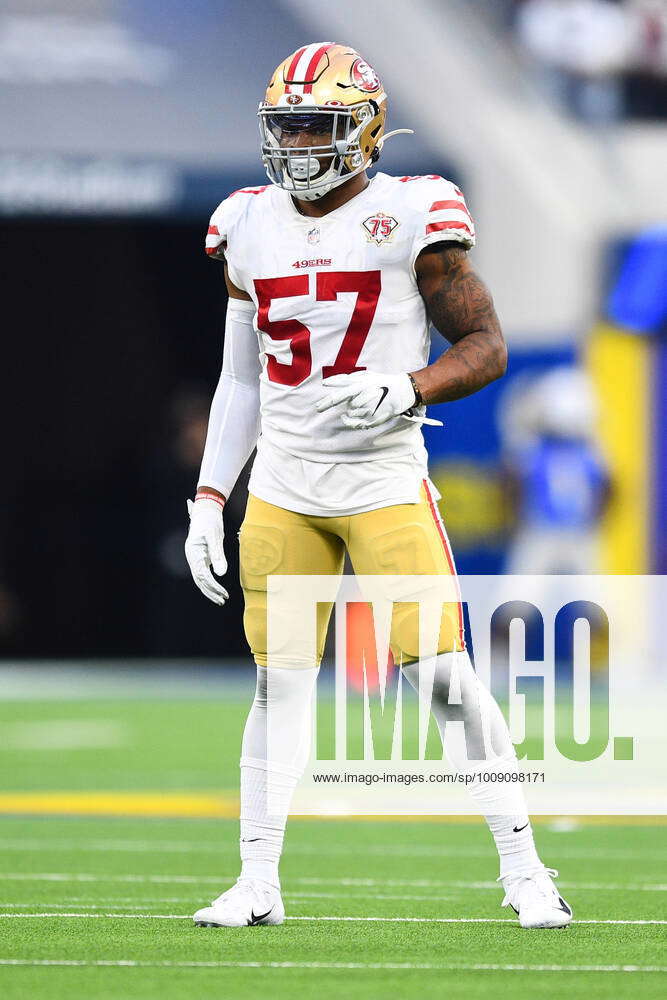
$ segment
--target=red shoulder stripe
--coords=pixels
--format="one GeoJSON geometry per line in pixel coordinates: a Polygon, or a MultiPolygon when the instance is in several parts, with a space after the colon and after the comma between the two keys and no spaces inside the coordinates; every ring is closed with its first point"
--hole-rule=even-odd
{"type": "Polygon", "coordinates": [[[398,178],[399,181],[404,183],[410,181],[419,179],[440,180],[444,179],[439,175],[407,175],[398,178]]]}
{"type": "Polygon", "coordinates": [[[446,230],[463,230],[472,236],[472,232],[470,228],[466,223],[460,222],[439,222],[426,225],[426,235],[446,230]]]}
{"type": "Polygon", "coordinates": [[[465,202],[456,200],[446,200],[442,201],[435,201],[430,207],[429,211],[432,212],[451,209],[463,211],[469,214],[465,202]]]}
{"type": "Polygon", "coordinates": [[[255,188],[245,188],[239,189],[231,193],[228,197],[230,198],[234,196],[239,193],[251,194],[255,195],[260,194],[272,185],[265,185],[255,188]]]}

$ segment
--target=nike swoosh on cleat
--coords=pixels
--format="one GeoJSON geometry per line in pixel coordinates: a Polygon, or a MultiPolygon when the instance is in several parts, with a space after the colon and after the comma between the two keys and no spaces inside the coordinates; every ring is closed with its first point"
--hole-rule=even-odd
{"type": "Polygon", "coordinates": [[[572,915],[572,911],[568,904],[565,902],[563,898],[559,896],[558,899],[559,899],[560,907],[565,913],[571,916],[572,915]]]}
{"type": "Polygon", "coordinates": [[[260,840],[262,838],[256,837],[258,838],[242,838],[242,842],[247,843],[255,842],[260,840]]]}
{"type": "Polygon", "coordinates": [[[251,910],[251,918],[248,922],[248,926],[256,925],[257,924],[271,913],[274,907],[272,906],[266,913],[259,915],[255,915],[253,910],[251,910]]]}
{"type": "Polygon", "coordinates": [[[517,833],[522,831],[523,830],[528,826],[530,821],[523,826],[519,828],[518,829],[515,825],[513,828],[513,832],[517,833]]]}
{"type": "Polygon", "coordinates": [[[373,414],[376,413],[379,407],[387,395],[389,390],[385,385],[380,387],[382,393],[380,399],[373,412],[373,414]]]}

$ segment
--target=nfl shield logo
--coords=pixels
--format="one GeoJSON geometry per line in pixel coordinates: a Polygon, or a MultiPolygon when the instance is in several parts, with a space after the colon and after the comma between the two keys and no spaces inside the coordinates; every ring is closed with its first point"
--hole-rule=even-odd
{"type": "Polygon", "coordinates": [[[399,224],[398,220],[381,212],[379,212],[363,221],[362,225],[366,232],[369,241],[374,242],[378,245],[388,242],[392,239],[394,231],[399,224]]]}
{"type": "Polygon", "coordinates": [[[318,244],[320,241],[320,231],[319,227],[315,227],[307,233],[307,240],[309,244],[318,244]]]}

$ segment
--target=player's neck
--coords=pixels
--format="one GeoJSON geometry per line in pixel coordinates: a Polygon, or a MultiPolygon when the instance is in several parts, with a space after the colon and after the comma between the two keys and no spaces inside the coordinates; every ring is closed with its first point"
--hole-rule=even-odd
{"type": "Polygon", "coordinates": [[[296,208],[302,215],[310,217],[321,217],[333,211],[349,201],[364,190],[370,182],[368,175],[364,172],[357,175],[346,182],[333,189],[316,201],[308,201],[293,199],[296,208]]]}

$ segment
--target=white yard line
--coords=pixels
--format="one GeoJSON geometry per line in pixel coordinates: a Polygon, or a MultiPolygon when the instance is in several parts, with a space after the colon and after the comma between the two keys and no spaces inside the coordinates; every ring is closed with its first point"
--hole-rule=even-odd
{"type": "MultiPolygon", "coordinates": [[[[38,908],[69,909],[74,904],[84,904],[86,909],[141,909],[161,906],[167,903],[177,903],[194,904],[197,900],[197,894],[193,892],[191,896],[147,897],[142,896],[126,897],[81,897],[60,895],[61,903],[54,902],[47,900],[29,901],[0,902],[0,912],[5,909],[38,908]]],[[[308,905],[314,900],[336,900],[345,899],[359,902],[378,901],[389,901],[438,903],[460,898],[464,895],[463,891],[455,891],[444,894],[386,893],[363,892],[358,895],[352,895],[348,892],[309,892],[296,889],[292,891],[283,891],[282,897],[294,905],[308,905]]],[[[667,886],[650,887],[646,886],[596,886],[587,887],[593,889],[642,890],[667,890],[667,886]]],[[[471,888],[487,888],[497,893],[503,892],[496,882],[483,886],[471,884],[471,888]]],[[[574,888],[575,884],[560,882],[560,886],[574,888]]],[[[576,885],[579,890],[586,887],[576,885]]]]}
{"type": "Polygon", "coordinates": [[[167,903],[186,904],[190,905],[197,900],[197,896],[193,894],[192,896],[166,897],[148,899],[143,897],[90,897],[58,896],[65,901],[60,903],[42,900],[17,901],[9,903],[0,903],[0,909],[62,909],[71,909],[76,905],[81,904],[84,909],[148,909],[152,906],[162,906],[167,903]]]}
{"type": "MultiPolygon", "coordinates": [[[[391,916],[364,916],[304,915],[286,917],[286,921],[305,921],[360,922],[386,922],[464,924],[488,923],[489,924],[516,923],[515,919],[497,918],[455,918],[433,917],[391,916]]],[[[192,914],[119,913],[101,912],[58,912],[49,911],[32,913],[0,913],[0,920],[18,918],[30,919],[51,917],[100,919],[104,918],[129,919],[192,920],[192,914]]],[[[635,919],[585,919],[576,921],[577,924],[615,925],[667,925],[667,920],[635,919]]]]}
{"type": "MultiPolygon", "coordinates": [[[[196,885],[213,884],[217,885],[236,880],[236,875],[207,875],[195,876],[173,875],[111,875],[88,873],[29,873],[0,872],[0,880],[18,881],[69,882],[115,882],[137,884],[189,884],[196,885]]],[[[338,885],[352,888],[395,887],[474,890],[481,889],[499,890],[499,885],[494,881],[456,881],[424,879],[345,878],[296,877],[288,879],[291,884],[333,886],[338,885]]],[[[583,882],[559,880],[558,884],[564,888],[597,891],[638,891],[667,892],[667,883],[625,883],[583,882]]]]}
{"type": "MultiPolygon", "coordinates": [[[[43,851],[47,845],[50,850],[75,851],[157,853],[195,853],[236,854],[238,850],[237,844],[206,841],[182,841],[114,839],[41,840],[37,838],[23,840],[15,838],[0,839],[0,848],[9,851],[43,851]]],[[[364,852],[367,856],[395,856],[435,858],[442,857],[489,857],[489,849],[485,847],[449,847],[445,844],[404,846],[396,845],[366,845],[364,852]]],[[[602,846],[587,848],[571,846],[565,841],[559,841],[558,848],[559,857],[588,860],[637,860],[637,851],[629,849],[606,849],[602,846]]],[[[297,844],[290,844],[290,853],[294,855],[349,855],[349,848],[342,845],[297,844]]],[[[657,861],[667,861],[667,851],[649,851],[641,854],[642,860],[657,861]]]]}
{"type": "MultiPolygon", "coordinates": [[[[83,900],[86,911],[105,911],[101,914],[90,913],[94,916],[101,915],[133,916],[136,914],[127,914],[121,913],[113,914],[109,911],[118,910],[123,911],[127,910],[142,911],[139,915],[152,906],[158,907],[168,902],[178,902],[195,904],[191,899],[162,899],[156,902],[145,900],[139,904],[125,902],[119,903],[104,901],[100,904],[94,904],[83,900]]],[[[1,913],[2,910],[35,908],[65,911],[71,910],[75,900],[70,900],[65,903],[42,902],[6,903],[0,904],[0,916],[30,916],[30,913],[1,913]]],[[[78,915],[76,914],[63,913],[59,915],[78,915]]]]}
{"type": "Polygon", "coordinates": [[[0,959],[0,966],[88,967],[157,968],[173,969],[177,968],[196,969],[225,968],[343,970],[404,971],[478,971],[592,973],[667,973],[667,966],[617,965],[585,965],[466,963],[330,962],[285,961],[281,962],[253,961],[140,961],[128,959],[114,960],[30,959],[6,959],[0,959]]]}
{"type": "MultiPolygon", "coordinates": [[[[220,884],[236,880],[234,875],[108,875],[85,872],[0,872],[0,880],[19,882],[107,882],[196,885],[220,884]]],[[[312,876],[298,876],[289,880],[292,884],[309,885],[335,885],[366,889],[404,886],[417,889],[489,889],[500,891],[496,881],[451,881],[444,879],[324,878],[312,876]]],[[[560,879],[558,883],[563,889],[580,889],[627,892],[667,892],[667,882],[579,882],[560,879]]],[[[313,893],[313,898],[319,898],[319,894],[313,893]]],[[[330,898],[338,898],[334,892],[330,898]]],[[[297,895],[312,895],[302,892],[297,895]]],[[[428,899],[433,897],[414,897],[428,899]]]]}
{"type": "MultiPolygon", "coordinates": [[[[189,904],[193,906],[200,905],[194,895],[193,897],[172,897],[156,899],[143,899],[137,903],[135,899],[103,899],[97,902],[88,899],[65,896],[66,902],[60,903],[49,901],[23,901],[7,903],[0,903],[0,916],[4,910],[13,910],[46,909],[68,911],[76,904],[83,904],[86,910],[95,911],[129,910],[144,911],[148,909],[161,907],[166,903],[174,903],[189,904]]],[[[358,901],[429,901],[437,903],[449,901],[451,897],[443,896],[406,896],[395,894],[391,895],[373,895],[360,897],[358,901]]],[[[288,899],[292,905],[301,906],[310,905],[314,899],[334,899],[351,898],[343,894],[308,894],[302,897],[291,893],[283,893],[283,898],[288,899]]]]}
{"type": "Polygon", "coordinates": [[[81,882],[94,883],[103,882],[167,884],[217,884],[228,879],[235,879],[237,875],[199,876],[167,875],[110,875],[90,873],[62,873],[58,872],[42,873],[26,873],[0,872],[0,880],[19,881],[70,882],[81,882]]]}
{"type": "MultiPolygon", "coordinates": [[[[597,891],[640,891],[663,892],[667,891],[667,883],[633,883],[623,884],[619,883],[581,882],[558,879],[558,884],[562,888],[597,891]]],[[[438,889],[487,890],[499,891],[499,883],[495,881],[448,881],[428,880],[428,884],[438,889]]],[[[358,880],[361,887],[370,887],[369,882],[380,887],[401,885],[426,887],[427,880],[358,880]]],[[[333,898],[345,897],[347,893],[331,894],[306,893],[298,891],[298,896],[306,896],[311,895],[315,898],[322,897],[329,895],[333,898]]],[[[310,884],[317,884],[317,879],[303,879],[295,878],[289,879],[290,883],[302,882],[310,884]]],[[[322,884],[329,884],[343,881],[349,887],[354,880],[348,880],[322,879],[322,884]]],[[[424,895],[414,897],[428,900],[434,896],[424,895]]],[[[404,895],[397,898],[406,898],[404,895]]],[[[368,898],[365,893],[363,898],[368,898]]]]}

